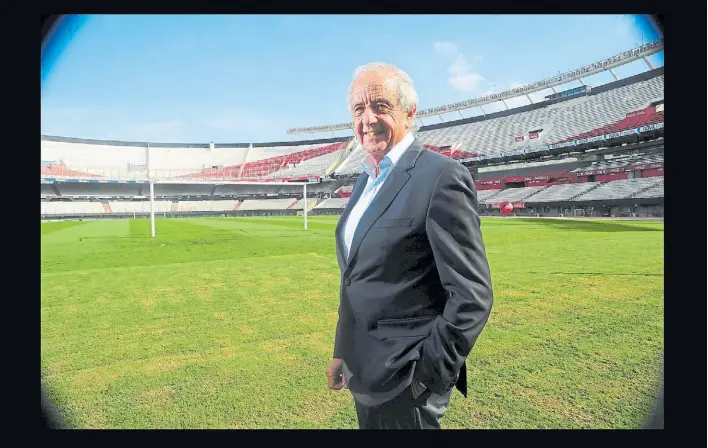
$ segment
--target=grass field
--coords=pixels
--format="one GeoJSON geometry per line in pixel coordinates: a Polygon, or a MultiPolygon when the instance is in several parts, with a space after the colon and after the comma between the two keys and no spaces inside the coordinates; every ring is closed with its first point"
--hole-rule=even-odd
{"type": "MultiPolygon", "coordinates": [[[[66,422],[79,428],[356,428],[356,418],[350,393],[328,391],[324,371],[331,358],[338,303],[339,274],[333,236],[337,217],[309,217],[309,232],[302,231],[302,218],[214,218],[157,220],[157,239],[150,238],[150,220],[42,223],[41,372],[66,422]]],[[[469,398],[454,391],[450,408],[441,422],[444,428],[640,428],[652,404],[663,359],[663,223],[600,221],[486,219],[482,227],[492,273],[496,301],[489,322],[468,359],[469,398]]]]}

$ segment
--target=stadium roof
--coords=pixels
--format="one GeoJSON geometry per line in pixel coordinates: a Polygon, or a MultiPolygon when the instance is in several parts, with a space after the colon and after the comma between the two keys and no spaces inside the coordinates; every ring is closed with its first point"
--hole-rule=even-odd
{"type": "MultiPolygon", "coordinates": [[[[650,70],[654,68],[646,58],[651,55],[664,50],[664,41],[660,39],[626,51],[608,58],[565,73],[515,88],[456,103],[421,110],[416,114],[417,118],[427,117],[482,106],[486,104],[494,103],[554,87],[579,79],[582,83],[582,78],[609,70],[618,81],[619,79],[611,69],[640,59],[644,60],[650,70]]],[[[338,124],[289,129],[288,135],[327,132],[352,129],[352,123],[340,123],[338,124]]]]}

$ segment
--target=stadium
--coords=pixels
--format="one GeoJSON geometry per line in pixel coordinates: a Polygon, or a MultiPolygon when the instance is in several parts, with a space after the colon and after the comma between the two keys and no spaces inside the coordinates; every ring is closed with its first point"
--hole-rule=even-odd
{"type": "MultiPolygon", "coordinates": [[[[338,278],[332,233],[359,176],[364,151],[353,137],[334,134],[352,128],[345,123],[287,130],[293,141],[224,143],[166,143],[84,139],[79,136],[41,135],[42,302],[43,374],[66,420],[79,427],[162,428],[331,428],[356,426],[348,396],[327,393],[321,379],[332,344],[337,305],[338,278]],[[244,390],[259,390],[259,413],[248,413],[244,390]],[[295,382],[303,391],[288,397],[277,391],[295,382]],[[270,369],[262,363],[278,366],[286,375],[266,381],[270,369]],[[289,314],[293,319],[275,326],[268,317],[289,314]]],[[[550,78],[467,101],[419,111],[418,117],[440,117],[440,123],[418,126],[415,136],[429,149],[466,165],[474,179],[498,300],[490,326],[467,365],[476,381],[470,402],[457,401],[442,423],[448,428],[626,428],[640,426],[652,404],[663,352],[663,236],[664,196],[663,157],[664,67],[654,68],[646,57],[664,50],[661,39],[550,78]],[[621,80],[612,69],[640,59],[647,63],[645,71],[621,80]],[[597,86],[586,85],[584,77],[609,70],[616,81],[597,86]],[[532,101],[530,93],[551,89],[544,101],[532,101]],[[460,120],[443,121],[442,113],[459,112],[460,120]],[[499,103],[503,110],[487,113],[483,107],[499,103]],[[474,108],[483,113],[465,118],[464,112],[474,108]]]]}
{"type": "MultiPolygon", "coordinates": [[[[473,118],[419,127],[417,137],[428,149],[456,159],[469,167],[474,176],[483,215],[499,214],[499,204],[511,202],[516,216],[663,217],[663,67],[592,89],[581,82],[585,74],[626,63],[662,50],[661,42],[656,42],[558,77],[488,98],[476,99],[456,108],[449,106],[421,111],[422,117],[498,101],[544,87],[577,80],[582,86],[548,96],[546,101],[473,118]]],[[[156,181],[154,211],[164,217],[218,214],[230,216],[313,214],[338,214],[345,206],[360,168],[363,150],[353,138],[334,138],[293,142],[173,144],[90,140],[42,136],[42,219],[134,217],[150,214],[149,180],[156,181]],[[282,183],[309,182],[306,202],[302,187],[282,183]],[[271,182],[275,185],[248,184],[271,182]]],[[[290,130],[294,134],[337,131],[347,124],[290,130]]]]}

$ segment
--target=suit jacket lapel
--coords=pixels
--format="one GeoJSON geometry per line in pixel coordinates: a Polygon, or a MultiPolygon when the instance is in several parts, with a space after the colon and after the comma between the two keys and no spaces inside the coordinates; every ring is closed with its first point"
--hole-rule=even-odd
{"type": "Polygon", "coordinates": [[[408,171],[413,168],[418,157],[423,150],[422,146],[416,139],[404,153],[388,177],[361,219],[354,234],[349,256],[345,266],[348,268],[362,241],[370,229],[387,208],[410,178],[411,176],[408,171]]]}
{"type": "Polygon", "coordinates": [[[343,271],[347,262],[345,256],[345,248],[343,238],[343,229],[347,219],[352,209],[360,197],[365,187],[368,180],[368,175],[364,171],[358,178],[352,190],[352,194],[339,220],[335,230],[335,236],[337,256],[341,272],[343,271]]]}

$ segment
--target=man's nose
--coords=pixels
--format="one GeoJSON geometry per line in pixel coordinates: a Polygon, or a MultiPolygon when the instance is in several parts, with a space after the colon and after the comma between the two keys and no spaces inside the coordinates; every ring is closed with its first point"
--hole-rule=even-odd
{"type": "Polygon", "coordinates": [[[377,119],[376,115],[372,110],[367,108],[363,113],[362,122],[364,125],[369,126],[374,124],[377,123],[377,119]]]}

